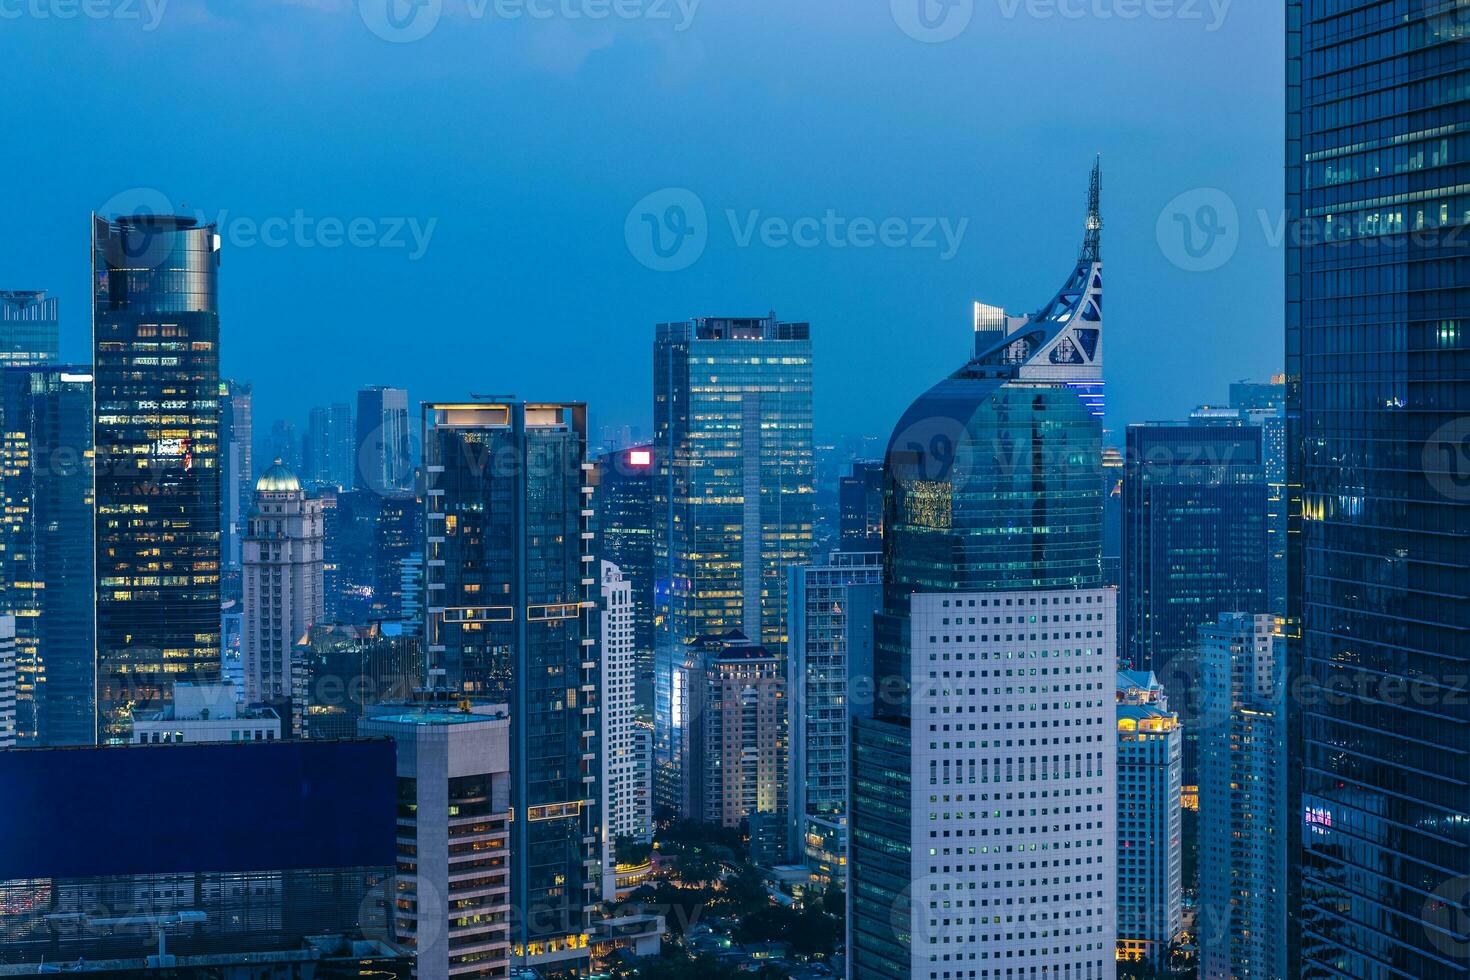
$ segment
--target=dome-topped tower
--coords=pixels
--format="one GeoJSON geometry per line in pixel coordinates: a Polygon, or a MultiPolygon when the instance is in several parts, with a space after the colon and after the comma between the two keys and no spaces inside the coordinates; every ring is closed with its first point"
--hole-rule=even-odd
{"type": "Polygon", "coordinates": [[[273,465],[262,474],[257,481],[255,488],[257,493],[299,492],[301,488],[298,478],[291,470],[284,466],[280,459],[276,459],[273,465]]]}

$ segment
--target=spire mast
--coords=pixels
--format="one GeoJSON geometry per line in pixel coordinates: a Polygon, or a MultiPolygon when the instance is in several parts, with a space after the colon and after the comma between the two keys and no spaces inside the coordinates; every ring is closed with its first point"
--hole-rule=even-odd
{"type": "Polygon", "coordinates": [[[1101,158],[1099,154],[1091,174],[1088,213],[1084,243],[1079,261],[1095,263],[1100,261],[1100,249],[1102,222],[1100,206],[1100,192],[1101,158]]]}

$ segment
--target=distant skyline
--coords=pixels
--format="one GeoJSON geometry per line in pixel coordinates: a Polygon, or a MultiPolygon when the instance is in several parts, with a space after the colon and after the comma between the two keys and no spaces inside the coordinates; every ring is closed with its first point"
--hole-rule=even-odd
{"type": "Polygon", "coordinates": [[[1200,401],[1224,402],[1229,382],[1278,374],[1282,367],[1281,10],[1268,5],[1165,5],[1175,16],[1126,18],[1105,0],[1054,7],[1020,0],[977,0],[965,29],[944,43],[922,43],[900,0],[654,4],[636,19],[591,20],[592,0],[557,2],[550,18],[509,17],[506,1],[447,0],[434,30],[412,44],[383,41],[349,0],[172,0],[125,19],[120,0],[113,18],[7,17],[0,32],[0,82],[27,97],[28,121],[8,142],[10,232],[0,239],[0,289],[45,289],[60,299],[64,360],[89,361],[88,213],[155,202],[224,222],[221,304],[223,373],[255,384],[257,426],[305,414],[370,384],[407,387],[414,402],[486,392],[589,402],[592,433],[624,423],[651,432],[654,324],[699,315],[777,315],[813,323],[817,433],[887,436],[903,408],[969,348],[973,300],[1017,312],[1051,290],[1081,241],[1087,169],[1102,152],[1110,330],[1105,351],[1109,426],[1183,416],[1200,401]]]}

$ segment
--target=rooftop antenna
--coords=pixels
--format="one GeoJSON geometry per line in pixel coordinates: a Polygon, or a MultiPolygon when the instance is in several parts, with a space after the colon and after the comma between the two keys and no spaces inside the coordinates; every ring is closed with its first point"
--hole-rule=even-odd
{"type": "Polygon", "coordinates": [[[1091,174],[1086,232],[1081,254],[1080,261],[1090,263],[1100,262],[1100,247],[1102,224],[1100,200],[1101,157],[1099,153],[1091,174]]]}

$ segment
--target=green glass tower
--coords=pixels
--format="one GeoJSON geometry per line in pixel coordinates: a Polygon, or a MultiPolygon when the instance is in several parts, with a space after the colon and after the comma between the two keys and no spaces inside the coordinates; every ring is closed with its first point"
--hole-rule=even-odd
{"type": "Polygon", "coordinates": [[[655,643],[655,793],[660,806],[679,808],[681,733],[672,685],[673,670],[685,660],[685,646],[700,637],[737,631],[770,650],[786,648],[786,593],[789,568],[809,565],[813,546],[814,469],[812,423],[812,347],[809,323],[783,323],[773,316],[752,318],[706,318],[659,325],[655,350],[654,533],[655,643]]]}

